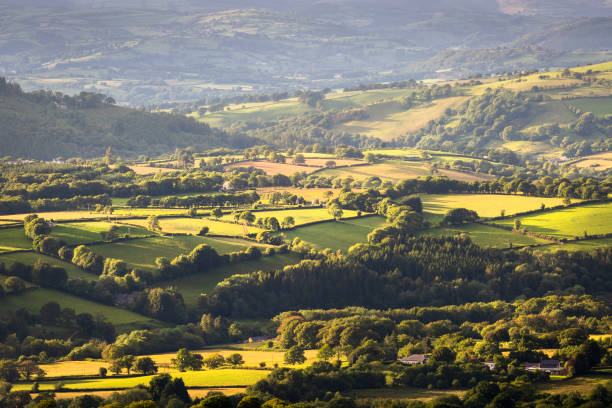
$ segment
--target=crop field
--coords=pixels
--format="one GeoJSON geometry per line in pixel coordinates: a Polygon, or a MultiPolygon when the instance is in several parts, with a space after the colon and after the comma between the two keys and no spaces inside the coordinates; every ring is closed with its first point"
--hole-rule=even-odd
{"type": "Polygon", "coordinates": [[[192,308],[196,307],[201,293],[204,292],[209,293],[216,285],[219,282],[226,278],[236,274],[245,274],[260,270],[269,271],[289,265],[298,263],[301,260],[294,254],[289,253],[285,254],[279,254],[269,257],[263,257],[257,260],[242,262],[213,269],[205,273],[190,275],[164,282],[165,285],[175,287],[183,296],[186,306],[192,308]]]}
{"type": "Polygon", "coordinates": [[[32,249],[32,242],[25,234],[23,227],[17,227],[13,228],[6,228],[0,229],[0,252],[10,251],[24,249],[32,249]]]}
{"type": "MultiPolygon", "coordinates": [[[[236,236],[245,235],[245,233],[257,233],[262,230],[253,226],[247,226],[245,231],[244,225],[216,221],[211,218],[186,218],[163,218],[159,219],[159,225],[164,233],[174,234],[178,233],[183,234],[198,234],[202,227],[207,226],[210,234],[221,235],[236,236]]],[[[143,226],[147,225],[147,219],[131,219],[125,221],[126,223],[143,226]]]]}
{"type": "Polygon", "coordinates": [[[519,246],[540,244],[544,244],[551,241],[531,237],[494,227],[478,224],[471,224],[463,226],[434,228],[422,231],[419,235],[446,236],[454,236],[458,234],[467,234],[475,244],[483,247],[504,248],[508,248],[512,243],[512,246],[519,246]]]}
{"type": "Polygon", "coordinates": [[[187,213],[187,209],[167,208],[118,208],[113,212],[113,216],[126,217],[147,217],[151,215],[163,216],[164,215],[183,215],[187,213]]]}
{"type": "Polygon", "coordinates": [[[602,171],[612,168],[612,160],[600,159],[589,159],[585,160],[581,160],[573,164],[576,166],[583,168],[591,168],[602,171]]]}
{"type": "Polygon", "coordinates": [[[23,308],[32,312],[38,312],[42,306],[52,300],[58,302],[62,308],[71,308],[80,313],[89,313],[95,316],[99,314],[103,315],[109,322],[119,326],[125,326],[142,325],[146,324],[156,326],[160,324],[152,319],[126,310],[94,302],[65,293],[49,289],[40,288],[32,290],[29,290],[17,296],[11,295],[3,297],[0,301],[0,308],[7,310],[16,310],[23,308]]]}
{"type": "Polygon", "coordinates": [[[519,195],[468,194],[430,195],[420,195],[423,203],[423,210],[429,212],[437,214],[444,214],[449,210],[455,208],[465,208],[476,211],[480,217],[493,217],[500,216],[501,210],[505,210],[506,215],[539,209],[542,203],[547,207],[551,207],[564,204],[562,198],[550,198],[530,197],[519,195]]]}
{"type": "Polygon", "coordinates": [[[247,241],[229,238],[204,237],[194,236],[177,236],[172,238],[166,237],[158,237],[146,238],[106,244],[92,245],[93,251],[105,257],[114,258],[123,260],[135,268],[147,269],[149,270],[156,269],[155,260],[158,257],[165,257],[171,259],[181,254],[187,253],[200,244],[207,244],[214,248],[220,253],[226,253],[243,250],[252,245],[259,246],[263,245],[247,241]]]}
{"type": "Polygon", "coordinates": [[[127,166],[131,169],[138,175],[145,175],[158,174],[174,172],[180,170],[168,168],[160,167],[155,167],[139,164],[137,165],[133,165],[127,166]]]}
{"type": "Polygon", "coordinates": [[[332,176],[345,178],[350,177],[357,180],[364,179],[371,177],[379,177],[380,179],[395,182],[405,179],[422,177],[430,175],[430,170],[426,165],[420,162],[412,162],[397,160],[387,160],[382,162],[370,165],[346,168],[325,169],[316,174],[328,177],[332,176]]]}
{"type": "Polygon", "coordinates": [[[101,233],[109,230],[112,225],[116,226],[118,230],[118,235],[122,236],[128,234],[131,236],[142,236],[151,235],[152,233],[143,228],[112,223],[103,221],[97,222],[75,223],[60,223],[51,229],[51,236],[64,240],[67,244],[72,245],[84,243],[95,242],[102,240],[101,233]]]}
{"type": "Polygon", "coordinates": [[[567,104],[573,106],[578,109],[584,112],[591,112],[597,116],[603,116],[607,115],[612,114],[612,98],[580,98],[566,101],[567,104]]]}
{"type": "MultiPolygon", "coordinates": [[[[583,236],[585,231],[589,234],[594,235],[603,234],[612,232],[612,203],[604,203],[602,204],[594,204],[551,211],[533,215],[521,216],[517,218],[521,221],[523,227],[529,231],[559,238],[573,238],[577,236],[583,236]]],[[[514,224],[514,219],[506,219],[495,221],[496,224],[510,226],[514,224]]]]}
{"type": "Polygon", "coordinates": [[[387,156],[394,157],[404,157],[419,156],[421,151],[414,149],[374,149],[372,150],[368,150],[363,153],[369,152],[374,154],[387,156]]]}
{"type": "MultiPolygon", "coordinates": [[[[214,370],[179,372],[173,372],[171,376],[182,378],[187,387],[200,386],[220,387],[243,386],[250,385],[267,376],[271,372],[267,370],[236,369],[218,369],[214,370]]],[[[77,380],[71,380],[61,381],[66,385],[64,387],[72,390],[119,389],[133,388],[139,385],[148,385],[153,376],[140,376],[136,377],[110,377],[97,379],[77,380]]],[[[53,389],[57,381],[39,381],[41,391],[53,389]]],[[[12,389],[15,390],[29,390],[33,384],[20,384],[12,389]]]]}
{"type": "Polygon", "coordinates": [[[293,230],[285,231],[282,234],[286,241],[292,241],[297,237],[316,248],[321,249],[329,248],[335,250],[339,249],[346,251],[354,244],[362,242],[367,242],[367,236],[372,230],[385,224],[385,218],[377,216],[352,219],[337,222],[333,221],[324,223],[300,227],[293,230]]]}
{"type": "Polygon", "coordinates": [[[90,281],[94,281],[99,278],[95,275],[84,271],[72,264],[43,254],[32,252],[19,252],[1,255],[0,256],[0,263],[4,263],[7,267],[15,262],[20,262],[27,265],[33,265],[39,260],[46,263],[59,266],[65,269],[69,277],[74,279],[81,278],[90,281]]]}
{"type": "MultiPolygon", "coordinates": [[[[253,212],[257,219],[269,217],[276,217],[280,223],[286,217],[291,216],[294,218],[296,226],[316,221],[328,220],[333,219],[326,208],[308,208],[306,209],[293,209],[273,211],[261,211],[253,212]]],[[[343,217],[353,217],[357,215],[357,212],[352,210],[343,210],[343,217]]],[[[222,219],[229,220],[233,220],[233,216],[229,214],[222,216],[222,219]]]]}

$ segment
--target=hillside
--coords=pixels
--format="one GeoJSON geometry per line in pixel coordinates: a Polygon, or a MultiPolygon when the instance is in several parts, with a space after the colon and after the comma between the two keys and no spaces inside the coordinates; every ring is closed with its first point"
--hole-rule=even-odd
{"type": "Polygon", "coordinates": [[[179,148],[194,146],[205,148],[224,146],[246,146],[248,140],[230,136],[224,132],[179,115],[152,113],[116,106],[112,99],[100,94],[84,93],[71,97],[57,93],[43,91],[28,93],[23,93],[18,84],[8,83],[0,76],[0,121],[2,128],[0,135],[3,155],[28,158],[43,159],[78,157],[88,158],[103,156],[109,145],[117,155],[132,156],[167,153],[179,148]]]}
{"type": "Polygon", "coordinates": [[[575,52],[580,49],[610,49],[612,34],[609,25],[599,25],[597,30],[582,29],[578,39],[562,43],[558,30],[574,35],[567,27],[585,16],[607,16],[610,8],[582,7],[583,14],[570,4],[555,11],[553,6],[535,8],[525,1],[500,8],[494,1],[399,1],[330,0],[314,3],[303,0],[292,2],[262,0],[254,2],[239,0],[219,3],[184,0],[143,2],[138,0],[116,1],[100,3],[89,0],[50,2],[32,0],[25,2],[3,2],[0,8],[0,74],[19,82],[27,89],[52,89],[68,93],[85,91],[111,94],[118,102],[136,105],[149,105],[245,93],[344,87],[360,83],[445,77],[436,71],[452,68],[457,75],[551,66],[610,60],[610,53],[575,52]],[[495,50],[499,47],[517,48],[511,63],[504,61],[506,55],[474,65],[469,57],[449,65],[431,58],[449,51],[495,50]],[[545,57],[531,58],[523,44],[542,46],[545,57]],[[529,43],[529,34],[538,35],[536,43],[529,43]]]}
{"type": "Polygon", "coordinates": [[[326,94],[315,106],[310,106],[296,98],[265,102],[228,105],[225,110],[191,115],[211,125],[241,130],[254,137],[282,147],[293,147],[293,143],[332,145],[345,142],[356,146],[371,146],[383,143],[483,156],[491,149],[503,147],[524,155],[555,157],[579,157],[610,150],[611,146],[610,122],[612,93],[611,82],[612,64],[606,63],[561,71],[509,74],[480,80],[440,82],[430,86],[413,82],[364,86],[326,94]]]}

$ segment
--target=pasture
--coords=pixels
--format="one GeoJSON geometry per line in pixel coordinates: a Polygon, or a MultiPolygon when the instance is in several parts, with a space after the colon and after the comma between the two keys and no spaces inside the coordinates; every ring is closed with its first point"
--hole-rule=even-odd
{"type": "Polygon", "coordinates": [[[126,225],[112,223],[104,221],[96,222],[72,223],[59,223],[51,229],[50,235],[59,239],[64,240],[67,244],[72,245],[82,244],[101,241],[102,239],[101,233],[109,230],[112,225],[117,226],[117,232],[119,236],[128,235],[133,237],[151,235],[152,233],[144,228],[126,225]]]}
{"type": "MultiPolygon", "coordinates": [[[[281,192],[279,193],[287,192],[304,198],[307,202],[311,202],[316,199],[325,200],[327,192],[332,192],[333,196],[339,195],[341,189],[321,188],[307,188],[285,187],[265,187],[255,189],[264,202],[269,202],[269,196],[275,192],[281,192]]],[[[355,189],[352,191],[357,191],[360,189],[355,189]]]]}
{"type": "Polygon", "coordinates": [[[105,244],[93,245],[91,247],[93,251],[105,257],[121,259],[128,263],[132,267],[141,269],[154,270],[158,268],[154,265],[156,257],[165,257],[171,259],[181,254],[189,253],[192,249],[201,244],[208,244],[220,253],[226,253],[243,250],[252,245],[259,246],[263,245],[238,239],[209,237],[189,236],[177,236],[175,237],[156,237],[139,239],[105,244]]]}
{"type": "Polygon", "coordinates": [[[607,98],[585,98],[573,99],[566,102],[567,104],[579,109],[584,112],[591,112],[597,116],[603,116],[607,115],[612,114],[612,96],[607,98]]]}
{"type": "Polygon", "coordinates": [[[245,274],[259,270],[266,271],[271,271],[289,265],[298,263],[300,260],[294,253],[287,253],[285,254],[279,254],[269,257],[263,257],[257,260],[241,262],[213,269],[200,274],[194,274],[178,278],[164,282],[164,285],[174,287],[181,293],[188,308],[195,308],[202,292],[210,293],[218,283],[226,278],[236,274],[245,274]]]}
{"type": "Polygon", "coordinates": [[[4,252],[17,250],[28,249],[32,249],[32,242],[25,234],[24,229],[21,225],[20,227],[10,228],[6,228],[0,229],[0,252],[4,252]]]}
{"type": "MultiPolygon", "coordinates": [[[[209,227],[209,233],[217,235],[238,236],[253,233],[257,233],[262,230],[253,226],[245,226],[237,224],[216,221],[212,218],[180,217],[182,218],[160,218],[159,222],[162,232],[169,234],[198,234],[202,227],[206,226],[209,227]]],[[[135,225],[146,226],[148,222],[146,219],[131,219],[124,222],[135,225]]]]}
{"type": "Polygon", "coordinates": [[[568,242],[569,243],[556,244],[544,245],[537,248],[538,251],[547,252],[556,252],[562,250],[570,252],[581,251],[588,251],[599,248],[604,248],[612,246],[612,238],[601,238],[603,239],[584,240],[568,242]]]}
{"type": "Polygon", "coordinates": [[[423,388],[403,387],[397,388],[380,388],[353,390],[348,394],[362,404],[373,400],[389,399],[398,400],[418,400],[424,402],[429,402],[439,398],[455,395],[461,398],[466,392],[466,390],[448,389],[436,389],[428,390],[423,388]]]}
{"type": "Polygon", "coordinates": [[[500,216],[501,210],[505,210],[505,214],[507,215],[539,209],[543,203],[547,207],[551,207],[563,204],[563,199],[559,198],[551,198],[531,197],[519,195],[472,194],[449,194],[445,195],[433,194],[425,194],[420,196],[423,203],[423,210],[435,214],[444,214],[449,210],[455,208],[466,208],[477,212],[480,217],[493,217],[500,216]]]}
{"type": "Polygon", "coordinates": [[[42,306],[50,301],[56,301],[63,308],[72,308],[78,313],[89,313],[94,316],[101,315],[105,317],[109,322],[117,326],[119,332],[123,328],[132,328],[135,326],[159,326],[159,322],[153,319],[135,313],[130,311],[94,302],[62,292],[54,290],[42,288],[30,290],[18,295],[9,295],[0,299],[0,308],[14,311],[23,308],[37,314],[42,306]]]}
{"type": "Polygon", "coordinates": [[[71,263],[63,261],[59,259],[35,252],[18,252],[14,253],[0,255],[0,263],[4,263],[6,267],[16,262],[19,262],[28,265],[33,265],[38,261],[59,266],[65,269],[69,278],[76,279],[84,279],[90,281],[95,281],[99,278],[95,275],[84,271],[71,263]]]}
{"type": "Polygon", "coordinates": [[[324,223],[300,227],[293,230],[285,231],[281,234],[285,240],[291,242],[296,237],[312,245],[314,248],[321,249],[329,248],[333,250],[339,249],[346,251],[354,244],[362,242],[367,242],[367,236],[372,230],[385,224],[385,218],[377,216],[372,216],[339,221],[332,221],[324,223]]]}
{"type": "MultiPolygon", "coordinates": [[[[583,236],[585,232],[591,235],[595,235],[604,234],[612,232],[612,203],[600,203],[549,211],[542,213],[517,217],[521,222],[523,227],[530,231],[558,238],[567,238],[571,239],[577,236],[583,236]]],[[[495,221],[496,224],[501,225],[510,226],[514,224],[514,218],[495,221]]]]}
{"type": "Polygon", "coordinates": [[[517,233],[481,224],[469,224],[462,226],[444,227],[428,229],[420,232],[419,235],[444,236],[454,236],[458,234],[467,234],[475,244],[484,247],[503,248],[507,248],[511,246],[518,246],[542,244],[550,242],[542,239],[527,236],[517,233]]]}
{"type": "Polygon", "coordinates": [[[106,214],[92,212],[86,211],[53,211],[49,212],[33,212],[17,214],[0,215],[0,220],[16,220],[21,221],[27,216],[32,214],[36,214],[40,217],[49,220],[61,221],[68,220],[93,219],[104,219],[108,217],[106,214]]]}
{"type": "MultiPolygon", "coordinates": [[[[257,211],[252,212],[257,218],[276,217],[280,223],[286,217],[291,216],[294,218],[296,226],[312,222],[333,219],[326,208],[309,208],[303,209],[295,208],[297,209],[279,210],[257,211]]],[[[352,210],[343,210],[343,217],[353,217],[357,215],[357,212],[352,210]]],[[[220,219],[229,220],[233,220],[233,215],[227,214],[220,219]]]]}

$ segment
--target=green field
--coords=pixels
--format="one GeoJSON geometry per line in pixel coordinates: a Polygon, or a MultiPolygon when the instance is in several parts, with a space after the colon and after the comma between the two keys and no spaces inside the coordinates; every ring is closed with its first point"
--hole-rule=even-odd
{"type": "MultiPolygon", "coordinates": [[[[207,226],[210,234],[221,235],[236,236],[245,235],[245,233],[259,233],[261,229],[251,226],[246,228],[242,225],[216,221],[211,218],[160,218],[159,223],[163,233],[177,233],[198,234],[202,227],[207,226]]],[[[147,219],[131,219],[125,221],[126,223],[143,226],[147,225],[147,219]]]]}
{"type": "Polygon", "coordinates": [[[325,223],[301,227],[293,230],[283,232],[282,235],[286,241],[292,241],[297,237],[306,242],[319,249],[329,248],[335,250],[340,249],[344,251],[356,243],[363,242],[367,242],[367,236],[372,230],[385,224],[384,217],[374,216],[347,220],[337,222],[333,221],[325,223]]]}
{"type": "Polygon", "coordinates": [[[8,310],[16,310],[24,308],[32,312],[38,312],[42,306],[50,301],[56,301],[63,308],[73,308],[77,313],[89,313],[95,316],[99,314],[103,315],[109,322],[124,328],[143,325],[158,326],[159,322],[147,317],[122,309],[94,302],[65,293],[50,289],[38,288],[39,289],[30,290],[18,295],[11,295],[3,297],[0,301],[0,308],[8,310]]]}
{"type": "Polygon", "coordinates": [[[8,228],[0,229],[0,252],[12,251],[22,249],[32,249],[32,241],[25,235],[23,227],[18,227],[14,228],[8,228]]]}
{"type": "Polygon", "coordinates": [[[171,259],[181,254],[187,253],[200,244],[208,244],[220,253],[226,253],[244,250],[249,246],[253,245],[258,246],[263,246],[253,242],[231,238],[225,238],[190,236],[177,236],[175,237],[157,237],[138,239],[121,242],[95,245],[91,246],[94,251],[102,256],[111,258],[122,259],[135,268],[152,270],[157,269],[155,265],[155,259],[158,257],[165,257],[171,259]]]}
{"type": "Polygon", "coordinates": [[[555,252],[560,250],[564,250],[569,252],[580,251],[587,251],[599,248],[612,247],[612,238],[604,238],[602,239],[585,240],[577,241],[573,241],[568,243],[562,244],[556,244],[546,245],[536,248],[540,251],[545,252],[555,252]]]}
{"type": "MultiPolygon", "coordinates": [[[[267,376],[271,372],[267,370],[237,369],[217,369],[215,370],[179,372],[173,372],[172,375],[183,379],[187,387],[200,386],[222,387],[225,386],[243,386],[250,385],[267,376]]],[[[74,390],[87,389],[93,390],[98,389],[122,389],[131,388],[141,385],[148,385],[153,376],[126,377],[80,380],[70,380],[62,381],[66,388],[74,390]]],[[[43,381],[39,383],[40,390],[52,390],[58,381],[43,381]]],[[[19,384],[12,389],[15,390],[27,390],[31,389],[32,384],[19,384]]]]}
{"type": "Polygon", "coordinates": [[[72,223],[60,223],[52,228],[50,235],[66,241],[67,244],[71,245],[84,244],[92,242],[97,242],[103,240],[100,233],[108,230],[113,224],[117,227],[119,237],[128,234],[131,236],[144,236],[153,234],[149,231],[140,227],[129,226],[102,221],[96,221],[94,222],[72,223]]]}
{"type": "Polygon", "coordinates": [[[20,252],[8,254],[0,255],[0,263],[4,263],[7,266],[15,262],[20,262],[29,265],[34,265],[39,260],[46,263],[63,267],[66,271],[69,277],[75,279],[84,279],[90,281],[95,281],[99,278],[95,275],[84,271],[72,264],[49,256],[33,252],[20,252]]]}
{"type": "Polygon", "coordinates": [[[269,271],[299,262],[299,258],[291,252],[286,254],[278,254],[271,257],[263,257],[257,260],[238,263],[214,269],[201,274],[190,275],[164,282],[164,285],[175,287],[183,296],[185,303],[188,307],[196,307],[199,297],[202,292],[210,292],[215,287],[217,283],[226,278],[235,274],[244,274],[260,270],[269,271]]]}
{"type": "Polygon", "coordinates": [[[551,198],[529,197],[518,195],[471,194],[426,195],[420,195],[423,202],[423,210],[429,212],[437,214],[444,214],[449,210],[455,208],[465,208],[476,211],[482,217],[493,217],[500,216],[501,209],[505,210],[506,215],[539,209],[542,203],[550,207],[564,204],[562,198],[551,198]]]}
{"type": "Polygon", "coordinates": [[[478,224],[471,224],[463,226],[434,228],[420,232],[420,235],[445,236],[454,236],[463,233],[468,234],[472,241],[476,244],[485,247],[504,248],[508,248],[510,242],[514,246],[519,246],[539,244],[550,242],[542,239],[531,237],[489,226],[478,224]]]}
{"type": "MultiPolygon", "coordinates": [[[[529,231],[559,238],[573,238],[577,236],[583,236],[585,231],[591,235],[597,235],[601,234],[612,233],[612,203],[604,203],[602,204],[593,204],[557,210],[533,215],[529,215],[517,217],[521,222],[523,227],[529,231]]],[[[495,221],[498,225],[512,226],[514,223],[514,218],[495,221]]]]}
{"type": "MultiPolygon", "coordinates": [[[[301,225],[310,222],[333,219],[326,208],[313,208],[301,209],[293,209],[274,211],[261,211],[253,212],[257,219],[269,217],[276,217],[280,223],[285,217],[292,216],[295,221],[295,225],[301,225]]],[[[353,217],[357,215],[357,212],[352,210],[343,210],[343,217],[353,217]]],[[[233,220],[233,215],[227,214],[220,219],[233,220]]]]}
{"type": "Polygon", "coordinates": [[[566,103],[572,106],[585,112],[591,112],[598,116],[603,116],[607,115],[612,114],[612,98],[580,98],[567,101],[566,103]]]}

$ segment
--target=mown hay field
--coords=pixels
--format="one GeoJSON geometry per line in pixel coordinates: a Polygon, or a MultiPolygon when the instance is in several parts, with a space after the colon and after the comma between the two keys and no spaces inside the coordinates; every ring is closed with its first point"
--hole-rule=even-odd
{"type": "Polygon", "coordinates": [[[372,216],[346,220],[342,221],[334,221],[313,225],[296,228],[297,229],[282,232],[282,235],[286,241],[292,242],[296,237],[312,245],[314,248],[321,249],[329,248],[335,250],[340,249],[345,251],[356,243],[367,242],[367,236],[372,230],[385,224],[385,218],[377,216],[372,216]]]}
{"type": "Polygon", "coordinates": [[[551,207],[563,204],[563,199],[559,198],[551,198],[531,197],[519,195],[472,194],[449,194],[445,195],[439,194],[425,194],[420,196],[422,200],[424,211],[437,214],[445,214],[449,209],[460,208],[466,208],[477,212],[480,217],[493,217],[500,216],[501,211],[504,210],[506,215],[539,209],[543,203],[547,207],[551,207]]]}
{"type": "MultiPolygon", "coordinates": [[[[578,236],[582,237],[585,233],[593,235],[612,233],[612,203],[602,203],[566,208],[537,214],[515,217],[521,221],[522,227],[528,231],[558,238],[573,238],[578,236]]],[[[494,222],[499,225],[510,226],[514,224],[515,218],[500,220],[494,222]]]]}
{"type": "Polygon", "coordinates": [[[430,175],[430,170],[424,163],[418,162],[411,162],[399,160],[387,160],[370,165],[351,167],[328,169],[322,170],[316,174],[328,177],[332,176],[345,178],[350,177],[357,180],[366,179],[370,177],[378,177],[384,181],[388,181],[397,182],[404,179],[416,178],[430,175]]]}

